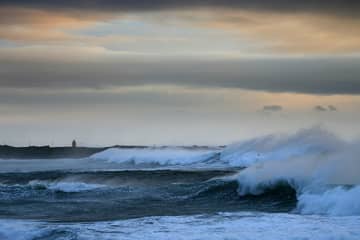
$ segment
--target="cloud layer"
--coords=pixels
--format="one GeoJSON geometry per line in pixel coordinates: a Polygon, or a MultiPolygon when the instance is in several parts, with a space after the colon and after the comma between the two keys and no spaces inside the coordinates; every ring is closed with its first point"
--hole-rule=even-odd
{"type": "Polygon", "coordinates": [[[47,144],[55,139],[57,144],[66,143],[72,138],[83,139],[89,144],[157,144],[225,143],[274,131],[291,130],[324,121],[342,132],[354,133],[360,119],[359,107],[360,103],[360,1],[355,0],[113,0],[0,0],[0,140],[12,144],[47,144]],[[335,114],[320,114],[316,111],[336,111],[338,106],[342,110],[335,114]],[[278,114],[264,114],[264,112],[278,112],[278,114]]]}
{"type": "Polygon", "coordinates": [[[268,112],[278,112],[283,110],[283,107],[279,105],[267,105],[263,106],[263,111],[268,112]]]}
{"type": "Polygon", "coordinates": [[[300,1],[296,0],[269,0],[265,1],[261,0],[154,0],[150,1],[146,0],[133,1],[129,0],[123,0],[117,1],[111,0],[91,1],[93,0],[75,1],[68,0],[62,1],[40,0],[31,1],[25,0],[0,0],[0,5],[7,6],[28,7],[50,9],[77,9],[112,11],[146,11],[195,8],[210,8],[214,7],[219,8],[233,8],[270,11],[297,12],[301,11],[306,12],[323,12],[336,14],[355,15],[359,15],[360,3],[356,0],[318,0],[314,1],[310,0],[304,0],[300,1]]]}
{"type": "MultiPolygon", "coordinates": [[[[66,61],[46,59],[37,60],[30,55],[26,61],[21,54],[16,59],[3,53],[0,58],[0,88],[50,88],[55,89],[74,88],[78,89],[85,88],[105,88],[144,85],[172,85],[210,88],[214,87],[227,88],[237,88],[275,92],[289,92],[319,94],[360,94],[360,82],[358,78],[360,71],[359,67],[360,59],[356,58],[313,59],[291,58],[282,59],[220,60],[177,59],[148,56],[140,56],[136,58],[124,59],[120,56],[90,61],[83,60],[66,62],[66,61]]],[[[89,58],[97,59],[96,54],[89,58]]]]}
{"type": "MultiPolygon", "coordinates": [[[[216,30],[227,36],[235,39],[234,50],[238,50],[245,40],[261,52],[310,54],[315,53],[352,53],[360,51],[360,31],[358,27],[360,23],[360,2],[353,0],[319,0],[315,1],[279,0],[264,1],[260,0],[229,0],[223,1],[215,0],[203,1],[199,0],[171,1],[164,0],[148,1],[115,1],[111,0],[99,1],[0,1],[0,39],[25,44],[66,44],[96,46],[104,47],[125,41],[142,42],[146,46],[149,36],[141,39],[129,35],[109,33],[105,36],[95,36],[74,34],[73,30],[96,27],[98,23],[110,22],[136,15],[140,21],[173,24],[177,28],[195,27],[199,28],[216,30]],[[185,24],[180,27],[179,23],[185,24]]],[[[156,38],[165,40],[169,32],[164,31],[156,38]]],[[[185,40],[191,41],[193,39],[189,38],[185,40]]],[[[114,30],[118,27],[114,26],[114,30]]]]}
{"type": "Polygon", "coordinates": [[[324,112],[329,111],[333,112],[337,111],[337,108],[335,106],[331,105],[326,106],[318,105],[314,107],[314,110],[320,112],[324,112]]]}

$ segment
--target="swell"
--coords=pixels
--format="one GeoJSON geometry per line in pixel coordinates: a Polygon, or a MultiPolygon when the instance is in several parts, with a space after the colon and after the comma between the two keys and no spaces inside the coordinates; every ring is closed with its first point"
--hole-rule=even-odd
{"type": "Polygon", "coordinates": [[[106,182],[110,185],[123,184],[138,184],[143,183],[149,185],[149,184],[174,183],[181,182],[179,183],[198,182],[205,181],[215,177],[219,177],[237,173],[233,170],[218,170],[196,171],[174,170],[119,170],[115,171],[83,171],[79,172],[69,171],[49,171],[17,173],[0,173],[0,183],[9,185],[18,184],[26,184],[32,181],[62,181],[66,180],[73,181],[78,181],[101,184],[106,182]]]}
{"type": "Polygon", "coordinates": [[[223,181],[219,180],[213,182],[208,186],[202,189],[193,196],[194,198],[203,197],[208,197],[229,192],[236,192],[236,198],[245,200],[268,199],[272,201],[280,200],[296,200],[296,190],[290,185],[285,182],[281,182],[266,189],[260,194],[253,194],[249,193],[245,195],[239,195],[238,191],[240,187],[238,181],[223,181]]]}
{"type": "Polygon", "coordinates": [[[288,186],[279,186],[259,196],[252,195],[242,196],[238,194],[239,185],[237,181],[226,181],[217,179],[235,173],[231,171],[198,171],[194,172],[174,171],[122,171],[120,172],[98,172],[74,173],[70,172],[36,173],[25,175],[10,174],[0,175],[3,179],[10,176],[11,182],[17,180],[17,184],[3,184],[0,188],[0,217],[44,220],[51,221],[92,221],[125,219],[152,216],[171,216],[201,214],[221,212],[247,211],[288,212],[296,206],[296,198],[293,190],[288,186]],[[74,181],[75,178],[82,179],[82,182],[74,181]],[[92,183],[83,179],[92,179],[92,183]]]}
{"type": "Polygon", "coordinates": [[[191,152],[180,149],[146,149],[142,151],[134,150],[109,150],[90,160],[99,165],[110,162],[116,166],[130,160],[135,164],[154,163],[162,165],[183,165],[187,170],[154,170],[151,166],[148,170],[83,172],[57,171],[22,173],[5,173],[0,175],[0,215],[4,216],[67,221],[84,220],[100,220],[161,215],[183,215],[245,210],[296,212],[302,214],[347,215],[360,215],[360,202],[353,199],[360,199],[359,150],[360,142],[347,142],[324,130],[314,128],[298,132],[293,135],[280,137],[272,136],[252,140],[228,147],[219,154],[217,149],[209,154],[201,151],[191,152]],[[209,168],[220,164],[229,170],[189,170],[199,163],[204,164],[209,168]],[[237,172],[229,168],[242,166],[247,168],[237,172]]]}
{"type": "Polygon", "coordinates": [[[360,238],[359,217],[345,217],[305,216],[290,214],[273,214],[250,212],[239,212],[237,213],[221,213],[209,215],[149,217],[119,221],[112,221],[65,224],[59,223],[47,223],[36,221],[16,220],[0,219],[0,238],[3,240],[45,240],[66,239],[70,240],[80,239],[84,240],[109,239],[133,240],[154,239],[206,239],[210,240],[217,239],[245,239],[252,240],[256,239],[269,240],[275,239],[280,240],[319,239],[336,239],[357,240],[360,238]]]}

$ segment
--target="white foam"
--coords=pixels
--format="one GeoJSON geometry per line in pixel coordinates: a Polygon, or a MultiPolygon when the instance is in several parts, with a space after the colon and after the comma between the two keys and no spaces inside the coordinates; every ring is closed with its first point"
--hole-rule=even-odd
{"type": "Polygon", "coordinates": [[[198,163],[208,160],[214,157],[219,151],[213,150],[188,149],[182,148],[169,148],[144,148],[128,149],[114,148],[108,149],[102,152],[95,154],[90,157],[91,159],[100,160],[104,160],[108,162],[123,163],[146,164],[173,165],[186,165],[198,163]]]}
{"type": "Polygon", "coordinates": [[[222,151],[220,157],[222,161],[227,163],[231,166],[248,167],[258,163],[270,161],[278,161],[287,160],[290,158],[305,156],[324,154],[329,154],[335,151],[340,147],[344,145],[344,142],[340,140],[330,133],[320,128],[312,128],[303,130],[293,135],[271,135],[229,145],[222,151]]]}
{"type": "Polygon", "coordinates": [[[298,203],[297,210],[304,214],[325,214],[330,215],[341,216],[360,215],[360,186],[349,188],[338,186],[339,187],[332,188],[323,192],[317,193],[305,192],[300,194],[298,198],[298,203]]]}
{"type": "Polygon", "coordinates": [[[29,182],[29,185],[34,188],[44,188],[55,191],[68,192],[68,193],[75,192],[79,192],[92,190],[106,187],[105,185],[95,184],[90,184],[82,182],[65,182],[67,181],[61,182],[63,181],[55,182],[51,182],[34,180],[34,181],[29,182]]]}
{"type": "MultiPolygon", "coordinates": [[[[353,215],[359,215],[359,204],[350,204],[350,199],[358,195],[358,185],[360,185],[360,142],[347,142],[340,139],[323,129],[319,128],[312,128],[300,131],[294,135],[282,136],[269,136],[231,145],[221,152],[220,159],[216,158],[220,151],[219,149],[160,148],[142,148],[128,149],[114,148],[95,154],[88,159],[83,159],[76,161],[49,161],[49,165],[56,163],[51,169],[56,169],[65,165],[87,169],[91,166],[95,169],[100,169],[108,164],[114,167],[111,163],[152,164],[164,166],[171,165],[180,165],[192,170],[195,164],[203,164],[210,167],[219,164],[226,166],[247,166],[247,168],[234,177],[240,182],[239,194],[261,194],[264,190],[281,182],[288,182],[297,192],[299,201],[298,212],[306,214],[353,215]],[[346,185],[356,186],[352,189],[331,187],[335,185],[337,186],[346,185]]],[[[52,189],[57,189],[65,191],[84,191],[100,186],[80,183],[53,183],[45,187],[52,189]]],[[[31,165],[43,166],[44,160],[35,164],[25,161],[25,168],[31,165]]],[[[15,162],[9,168],[19,167],[19,163],[15,162]]]]}
{"type": "Polygon", "coordinates": [[[307,216],[288,214],[269,214],[261,213],[244,212],[240,213],[222,213],[211,215],[203,215],[171,217],[167,216],[161,217],[150,217],[129,220],[106,222],[62,224],[52,223],[43,223],[27,221],[13,220],[0,220],[0,238],[3,240],[22,240],[43,239],[39,237],[50,239],[52,234],[63,239],[77,239],[81,240],[110,239],[134,240],[155,239],[178,239],[195,240],[205,239],[209,240],[242,239],[255,240],[253,239],[274,240],[294,240],[305,239],[328,240],[333,239],[356,240],[360,239],[360,217],[335,217],[307,216]]]}
{"type": "MultiPolygon", "coordinates": [[[[359,142],[346,142],[338,139],[333,135],[323,130],[314,128],[302,131],[292,136],[286,138],[290,143],[276,140],[273,144],[270,137],[257,142],[265,142],[265,148],[255,144],[256,149],[263,149],[267,155],[260,161],[256,161],[246,169],[231,177],[237,179],[239,183],[239,195],[254,194],[262,194],[266,189],[271,188],[280,183],[285,182],[289,184],[296,190],[299,201],[297,211],[303,214],[351,215],[360,215],[360,203],[358,200],[360,196],[360,176],[359,172],[360,168],[360,146],[359,142]],[[354,187],[352,188],[340,187],[343,185],[349,185],[354,187]],[[297,147],[300,151],[292,151],[297,147]],[[273,156],[282,156],[277,158],[273,156]]],[[[242,153],[244,149],[240,149],[239,153],[242,153]]]]}

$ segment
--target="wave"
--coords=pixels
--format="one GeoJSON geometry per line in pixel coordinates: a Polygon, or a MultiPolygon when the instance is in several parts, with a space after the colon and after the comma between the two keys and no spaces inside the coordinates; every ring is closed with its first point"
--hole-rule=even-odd
{"type": "Polygon", "coordinates": [[[97,184],[92,184],[81,182],[51,182],[34,180],[29,182],[28,186],[29,186],[34,189],[46,189],[54,191],[69,193],[73,193],[87,191],[103,188],[104,188],[108,186],[97,184]]]}
{"type": "Polygon", "coordinates": [[[341,139],[334,134],[320,127],[313,128],[301,130],[291,135],[271,135],[257,138],[229,145],[224,150],[203,150],[168,148],[159,149],[153,148],[138,150],[110,149],[106,151],[92,156],[93,159],[100,159],[118,163],[131,162],[135,164],[142,164],[149,163],[161,165],[179,165],[191,167],[200,164],[204,164],[210,168],[216,166],[237,167],[246,167],[246,169],[231,177],[224,177],[230,181],[237,180],[239,184],[238,191],[239,196],[256,195],[262,195],[282,183],[291,187],[296,191],[298,202],[295,212],[303,214],[352,215],[360,215],[360,201],[351,202],[350,199],[359,197],[360,176],[359,172],[360,168],[360,142],[355,141],[351,142],[341,139]]]}
{"type": "Polygon", "coordinates": [[[23,184],[13,184],[19,176],[15,174],[6,174],[12,182],[0,186],[0,216],[13,216],[11,217],[55,221],[95,221],[125,219],[149,216],[173,216],[195,214],[213,213],[226,211],[230,212],[239,211],[290,212],[296,205],[296,197],[293,190],[286,186],[271,190],[259,196],[238,196],[238,181],[226,181],[214,179],[225,175],[234,174],[234,172],[217,171],[211,170],[190,172],[169,170],[157,171],[135,171],[84,173],[28,173],[23,176],[23,184]],[[27,182],[28,178],[39,178],[27,182]],[[57,174],[57,177],[51,177],[57,174]]]}
{"type": "MultiPolygon", "coordinates": [[[[141,216],[145,213],[152,214],[166,213],[170,215],[193,213],[200,211],[243,210],[250,209],[270,211],[288,211],[289,207],[295,212],[301,214],[346,215],[360,215],[360,175],[360,142],[343,140],[324,129],[317,127],[303,130],[291,135],[270,135],[230,145],[224,149],[218,148],[177,148],[173,147],[130,149],[109,149],[94,155],[87,160],[95,162],[94,169],[104,164],[119,165],[120,171],[69,172],[53,171],[22,173],[0,173],[0,182],[7,184],[23,184],[35,188],[58,192],[81,193],[68,195],[84,196],[95,201],[101,199],[105,202],[110,199],[117,204],[113,206],[111,201],[107,202],[110,208],[118,207],[118,200],[130,209],[144,205],[144,209],[126,215],[141,216]],[[126,171],[122,164],[141,165],[147,170],[138,170],[126,171]],[[206,171],[193,171],[198,166],[206,166],[206,171]],[[120,191],[120,187],[131,187],[128,193],[120,191]],[[182,166],[181,170],[175,170],[167,166],[182,166]],[[234,172],[234,167],[247,167],[241,170],[234,172]],[[166,166],[162,171],[156,166],[166,166]],[[222,170],[213,170],[220,165],[222,170]],[[146,210],[153,207],[153,212],[146,210]],[[112,190],[107,192],[103,188],[112,190]]],[[[110,213],[101,217],[106,219],[114,213],[110,213]]],[[[88,220],[87,215],[83,219],[88,220]]]]}
{"type": "Polygon", "coordinates": [[[323,155],[332,153],[343,147],[346,143],[331,133],[321,128],[311,128],[300,131],[293,135],[270,135],[263,137],[256,138],[227,146],[220,154],[220,158],[222,162],[227,163],[231,166],[244,167],[248,167],[258,163],[273,161],[285,161],[291,158],[298,157],[323,155]]]}
{"type": "Polygon", "coordinates": [[[104,160],[108,162],[122,163],[145,164],[168,165],[190,165],[195,163],[199,163],[208,161],[212,159],[219,154],[219,149],[201,149],[197,148],[193,149],[186,148],[172,147],[165,147],[163,148],[147,148],[125,149],[114,148],[108,149],[102,152],[92,155],[90,159],[100,160],[104,160]]]}
{"type": "Polygon", "coordinates": [[[334,135],[320,128],[313,128],[298,132],[296,135],[283,138],[266,137],[266,138],[251,141],[244,144],[236,145],[241,148],[236,153],[235,146],[231,146],[231,151],[225,149],[226,154],[230,159],[237,155],[237,163],[241,162],[245,164],[249,164],[246,169],[231,177],[226,177],[231,181],[235,179],[239,182],[238,192],[240,196],[245,196],[249,194],[256,195],[261,195],[269,189],[279,184],[284,183],[290,186],[296,191],[298,202],[295,212],[306,214],[347,215],[360,215],[360,202],[356,200],[360,195],[360,177],[359,173],[360,167],[360,146],[359,142],[347,142],[338,138],[334,135]],[[249,149],[261,151],[263,157],[250,163],[247,159],[242,158],[244,152],[250,151],[249,149]]]}
{"type": "MultiPolygon", "coordinates": [[[[41,190],[48,190],[56,192],[73,193],[81,192],[86,191],[97,190],[95,189],[105,188],[109,187],[109,186],[98,184],[91,184],[83,182],[65,182],[67,181],[61,182],[63,181],[53,182],[47,181],[33,180],[26,184],[5,184],[1,183],[0,186],[3,196],[6,189],[17,189],[22,188],[20,189],[41,190]]],[[[27,190],[22,190],[25,191],[27,190]]]]}
{"type": "Polygon", "coordinates": [[[107,162],[124,164],[124,163],[157,165],[161,166],[172,165],[193,166],[197,164],[203,164],[212,167],[220,166],[227,167],[249,167],[255,164],[270,161],[285,161],[291,158],[297,157],[327,155],[335,153],[348,144],[331,133],[321,128],[311,128],[300,131],[293,135],[270,135],[249,140],[229,145],[225,149],[217,148],[198,148],[164,147],[123,149],[117,148],[108,149],[90,156],[90,159],[101,160],[107,162]]]}
{"type": "Polygon", "coordinates": [[[327,190],[323,192],[317,193],[305,192],[300,194],[298,198],[298,204],[297,209],[300,213],[305,214],[324,214],[334,216],[341,216],[360,215],[360,186],[348,187],[343,186],[339,186],[327,190]]]}
{"type": "Polygon", "coordinates": [[[92,185],[106,185],[114,187],[121,186],[146,186],[178,184],[195,183],[203,182],[213,178],[234,174],[237,171],[231,170],[118,170],[114,171],[75,171],[57,171],[37,172],[15,173],[0,173],[0,185],[32,185],[28,183],[40,184],[69,183],[86,183],[92,185]]]}
{"type": "Polygon", "coordinates": [[[108,239],[138,240],[149,239],[186,239],[190,240],[201,239],[245,239],[252,240],[257,239],[270,240],[274,239],[281,240],[317,239],[322,240],[336,239],[357,240],[360,238],[359,217],[339,217],[305,216],[290,214],[272,214],[253,212],[242,212],[234,213],[224,212],[224,213],[184,216],[156,216],[116,221],[73,223],[50,223],[27,220],[18,220],[0,219],[0,238],[3,240],[28,240],[51,239],[77,239],[81,240],[108,239]]]}
{"type": "Polygon", "coordinates": [[[208,202],[212,199],[220,199],[225,202],[228,200],[237,204],[239,210],[249,211],[250,210],[256,211],[271,212],[289,212],[293,210],[296,205],[297,201],[296,195],[296,191],[289,185],[285,183],[280,183],[266,189],[260,194],[251,194],[239,195],[237,190],[240,188],[238,181],[223,181],[215,180],[217,181],[212,181],[207,185],[203,186],[200,190],[191,195],[190,198],[194,200],[201,199],[206,199],[208,202]]]}

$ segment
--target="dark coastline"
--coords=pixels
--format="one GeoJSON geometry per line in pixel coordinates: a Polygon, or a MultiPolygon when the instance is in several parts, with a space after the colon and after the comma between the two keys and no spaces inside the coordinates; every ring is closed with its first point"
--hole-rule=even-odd
{"type": "Polygon", "coordinates": [[[47,159],[70,158],[83,158],[91,156],[91,155],[113,147],[120,148],[143,148],[143,146],[122,146],[100,147],[60,147],[40,146],[16,147],[5,145],[0,145],[0,159],[47,159]]]}
{"type": "MultiPolygon", "coordinates": [[[[151,146],[135,145],[117,145],[106,147],[70,147],[72,146],[64,147],[52,147],[48,145],[44,146],[35,146],[21,147],[17,147],[6,145],[0,145],[0,159],[49,159],[72,158],[85,158],[90,156],[94,154],[105,150],[111,148],[120,148],[124,149],[141,148],[148,148],[151,146]]],[[[195,148],[200,149],[207,149],[212,147],[204,146],[200,146],[194,145],[192,146],[177,146],[182,148],[191,149],[195,148]]],[[[226,146],[216,146],[219,148],[223,148],[226,146]]],[[[166,147],[168,146],[158,146],[158,148],[166,147]]]]}

